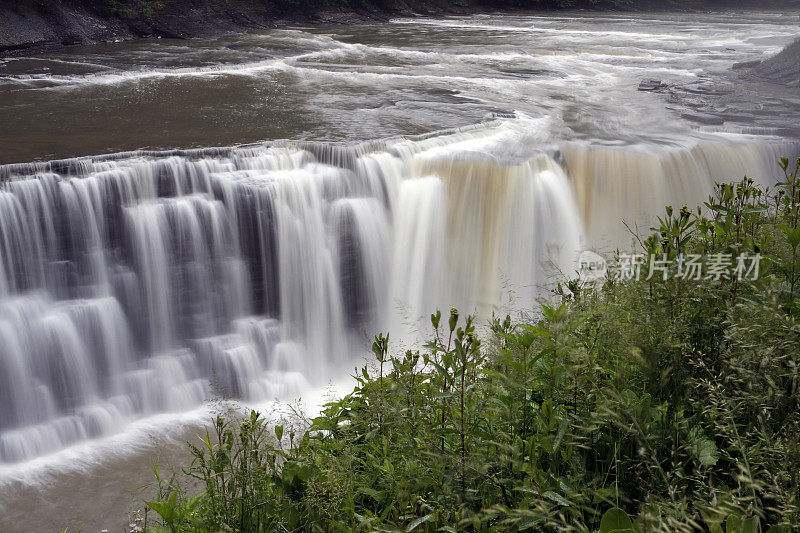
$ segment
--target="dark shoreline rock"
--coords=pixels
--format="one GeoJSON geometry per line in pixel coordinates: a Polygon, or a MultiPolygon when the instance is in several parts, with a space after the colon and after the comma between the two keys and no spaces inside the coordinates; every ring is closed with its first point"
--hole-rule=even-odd
{"type": "Polygon", "coordinates": [[[407,0],[402,2],[349,0],[313,2],[313,8],[296,0],[165,0],[155,3],[148,0],[126,0],[117,3],[140,6],[135,12],[119,8],[111,10],[99,6],[110,3],[87,0],[0,0],[0,56],[15,56],[57,49],[69,44],[90,44],[98,42],[158,37],[183,39],[188,38],[217,36],[222,34],[279,27],[295,24],[322,23],[359,23],[371,21],[384,21],[394,16],[427,15],[469,12],[453,0],[407,0]]]}
{"type": "MultiPolygon", "coordinates": [[[[308,2],[301,0],[163,0],[156,2],[149,0],[98,1],[94,0],[0,0],[0,57],[21,55],[56,49],[65,45],[154,37],[188,38],[209,37],[226,33],[272,28],[300,23],[359,23],[386,19],[399,16],[463,14],[505,11],[555,11],[550,2],[507,0],[327,0],[308,2]]],[[[669,1],[641,0],[637,5],[644,11],[684,10],[691,11],[726,8],[745,9],[800,6],[800,0],[675,0],[669,1]]],[[[588,0],[580,1],[576,5],[601,10],[604,6],[588,0]]]]}
{"type": "Polygon", "coordinates": [[[56,49],[66,45],[155,37],[178,38],[209,37],[228,33],[271,28],[297,23],[330,22],[359,22],[389,18],[389,13],[379,10],[332,10],[320,9],[312,11],[286,7],[291,0],[278,0],[274,2],[255,0],[171,0],[161,3],[158,12],[110,12],[87,0],[52,0],[40,2],[17,0],[0,0],[0,57],[33,53],[56,49]]]}
{"type": "MultiPolygon", "coordinates": [[[[752,79],[759,79],[793,87],[800,88],[800,37],[785,48],[778,54],[768,59],[750,66],[745,72],[745,76],[752,79]]],[[[745,64],[744,68],[748,68],[745,64]]]]}

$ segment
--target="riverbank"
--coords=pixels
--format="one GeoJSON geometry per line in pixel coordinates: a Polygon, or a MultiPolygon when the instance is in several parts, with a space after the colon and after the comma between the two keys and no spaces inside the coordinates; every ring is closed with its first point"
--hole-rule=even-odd
{"type": "Polygon", "coordinates": [[[758,79],[795,88],[800,87],[800,63],[797,61],[800,56],[800,38],[787,47],[777,55],[762,62],[754,65],[748,70],[747,74],[752,77],[758,79]]]}
{"type": "MultiPolygon", "coordinates": [[[[57,0],[47,3],[0,1],[0,55],[16,55],[21,51],[26,52],[52,49],[64,45],[114,41],[153,37],[176,38],[210,37],[226,33],[272,28],[293,23],[326,22],[352,23],[367,20],[385,19],[393,13],[410,13],[423,7],[413,2],[409,7],[395,10],[386,8],[380,3],[362,6],[346,3],[318,3],[314,8],[287,0],[268,1],[250,0],[202,0],[197,2],[185,0],[116,2],[110,1],[98,2],[57,0]]],[[[431,13],[442,13],[450,2],[429,2],[431,13]]]]}
{"type": "Polygon", "coordinates": [[[587,2],[486,0],[349,0],[306,3],[300,0],[103,0],[99,1],[77,0],[0,0],[0,57],[34,53],[73,44],[84,44],[152,37],[178,38],[209,37],[221,34],[278,27],[298,23],[356,23],[400,16],[462,14],[508,10],[554,10],[564,7],[600,10],[637,9],[646,10],[705,10],[713,8],[773,8],[800,6],[798,0],[774,0],[766,5],[763,1],[747,0],[702,2],[697,0],[661,2],[642,0],[633,3],[609,0],[600,4],[587,2]]]}

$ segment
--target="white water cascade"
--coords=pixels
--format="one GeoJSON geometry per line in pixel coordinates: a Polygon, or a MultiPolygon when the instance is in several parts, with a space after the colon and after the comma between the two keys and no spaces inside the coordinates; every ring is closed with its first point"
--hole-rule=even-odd
{"type": "Polygon", "coordinates": [[[532,145],[529,136],[514,137],[520,126],[511,119],[421,138],[400,138],[356,145],[290,143],[164,154],[140,152],[101,157],[0,167],[0,451],[0,462],[20,462],[83,441],[123,430],[128,422],[152,414],[188,410],[217,395],[255,402],[297,392],[351,366],[377,331],[408,331],[420,316],[453,306],[483,315],[506,305],[528,310],[552,275],[573,273],[580,250],[626,244],[622,219],[645,226],[667,204],[702,203],[716,179],[733,180],[746,173],[768,185],[776,180],[777,157],[799,153],[796,145],[784,141],[717,135],[685,147],[596,148],[573,143],[556,146],[532,145]]]}

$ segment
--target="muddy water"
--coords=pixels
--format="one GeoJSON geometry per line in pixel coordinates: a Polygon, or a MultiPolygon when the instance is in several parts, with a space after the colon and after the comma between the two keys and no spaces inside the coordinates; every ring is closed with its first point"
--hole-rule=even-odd
{"type": "Polygon", "coordinates": [[[673,83],[696,81],[707,73],[728,69],[733,63],[762,58],[779,50],[798,34],[796,17],[775,13],[713,13],[705,14],[572,14],[560,16],[475,16],[437,20],[404,20],[383,24],[286,29],[254,34],[182,41],[166,39],[72,47],[55,54],[0,61],[0,164],[129,150],[221,146],[274,139],[359,140],[420,133],[475,123],[490,113],[517,112],[554,118],[547,133],[555,137],[624,142],[686,134],[687,128],[659,97],[634,90],[642,78],[655,77],[673,83]]]}

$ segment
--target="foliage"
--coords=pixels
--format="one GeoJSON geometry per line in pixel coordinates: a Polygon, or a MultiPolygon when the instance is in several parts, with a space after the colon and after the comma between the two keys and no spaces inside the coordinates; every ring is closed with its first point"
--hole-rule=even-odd
{"type": "Polygon", "coordinates": [[[374,365],[361,368],[354,391],[325,407],[323,414],[287,437],[281,424],[269,430],[257,412],[242,420],[217,419],[199,445],[189,444],[194,460],[186,472],[201,481],[206,491],[190,499],[170,482],[150,507],[162,516],[167,531],[525,531],[676,532],[704,530],[717,533],[776,532],[800,529],[800,386],[799,262],[800,234],[800,159],[793,170],[784,158],[785,180],[774,190],[763,190],[747,178],[737,184],[720,184],[698,210],[668,208],[650,237],[640,242],[655,260],[644,263],[641,279],[607,279],[599,286],[574,281],[559,288],[534,321],[515,324],[510,317],[492,319],[488,332],[480,335],[473,317],[462,318],[454,308],[445,320],[440,311],[431,316],[432,336],[423,349],[390,356],[388,336],[378,335],[373,345],[374,365]],[[669,268],[678,269],[689,254],[738,256],[760,254],[760,276],[686,278],[656,268],[655,259],[671,259],[669,268]]]}

